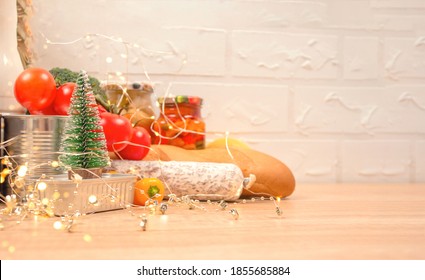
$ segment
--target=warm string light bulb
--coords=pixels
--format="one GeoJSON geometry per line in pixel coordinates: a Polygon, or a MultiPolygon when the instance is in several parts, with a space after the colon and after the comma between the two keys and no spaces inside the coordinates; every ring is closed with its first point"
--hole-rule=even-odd
{"type": "MultiPolygon", "coordinates": [[[[206,212],[211,212],[206,208],[201,204],[204,204],[212,206],[216,205],[220,206],[214,210],[226,210],[230,204],[226,201],[222,200],[215,202],[210,201],[212,200],[206,200],[205,202],[201,202],[198,200],[193,200],[187,195],[180,197],[170,193],[168,203],[163,202],[159,206],[159,210],[161,213],[161,215],[166,215],[167,210],[169,209],[169,205],[173,205],[173,207],[180,207],[184,204],[190,210],[202,210],[206,212]]],[[[275,213],[280,217],[283,213],[279,205],[282,198],[276,197],[270,196],[268,200],[272,201],[275,208],[275,213]]],[[[146,210],[149,215],[156,215],[156,210],[158,207],[157,203],[153,205],[147,205],[141,208],[146,210]]],[[[234,220],[239,220],[240,215],[238,210],[235,208],[231,208],[227,213],[231,215],[234,220]]],[[[139,222],[139,226],[145,231],[147,222],[146,213],[138,217],[143,219],[139,222]]],[[[253,197],[249,200],[253,203],[257,202],[258,200],[262,201],[266,201],[266,197],[262,196],[257,198],[253,197]]],[[[233,202],[233,205],[244,204],[248,203],[246,199],[240,199],[242,200],[233,202]]],[[[133,216],[135,214],[131,211],[130,211],[133,216]]]]}
{"type": "Polygon", "coordinates": [[[11,173],[11,169],[10,169],[7,167],[5,167],[1,172],[0,183],[4,183],[6,181],[6,177],[11,173]]]}
{"type": "Polygon", "coordinates": [[[25,177],[28,171],[28,169],[27,165],[22,165],[18,167],[17,175],[20,177],[25,177]]]}
{"type": "Polygon", "coordinates": [[[219,203],[220,208],[221,210],[225,210],[227,208],[228,204],[223,200],[222,199],[219,203]]]}
{"type": "Polygon", "coordinates": [[[141,217],[141,222],[140,220],[139,226],[143,229],[141,230],[146,231],[147,227],[148,220],[145,214],[144,213],[141,217]]]}
{"type": "Polygon", "coordinates": [[[97,196],[95,195],[90,195],[88,198],[88,202],[93,205],[97,204],[98,203],[97,196]]]}
{"type": "Polygon", "coordinates": [[[160,208],[161,213],[164,215],[168,209],[168,204],[164,203],[161,203],[160,208]]]}
{"type": "Polygon", "coordinates": [[[37,189],[41,191],[42,191],[46,190],[47,186],[48,185],[44,182],[39,182],[37,185],[37,189]]]}
{"type": "Polygon", "coordinates": [[[60,221],[55,221],[53,224],[53,228],[57,230],[61,230],[63,225],[62,226],[62,222],[60,221]]]}
{"type": "Polygon", "coordinates": [[[282,216],[283,213],[279,205],[281,200],[280,196],[279,198],[278,196],[275,200],[271,195],[270,200],[273,201],[275,207],[275,211],[278,216],[282,216]]]}
{"type": "Polygon", "coordinates": [[[7,195],[5,198],[6,209],[5,209],[7,214],[8,213],[10,214],[15,212],[18,203],[17,199],[17,196],[14,194],[10,195],[7,195]]]}
{"type": "Polygon", "coordinates": [[[237,210],[233,208],[229,211],[229,212],[235,220],[238,220],[239,218],[239,214],[237,210]]]}

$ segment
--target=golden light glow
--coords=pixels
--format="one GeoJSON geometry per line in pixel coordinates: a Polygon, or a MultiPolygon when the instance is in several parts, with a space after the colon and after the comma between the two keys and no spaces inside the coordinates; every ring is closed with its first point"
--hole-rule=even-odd
{"type": "Polygon", "coordinates": [[[90,195],[88,198],[89,203],[91,204],[95,204],[99,201],[97,201],[97,197],[94,195],[90,195]]]}
{"type": "Polygon", "coordinates": [[[4,168],[1,173],[2,177],[3,175],[6,176],[9,174],[10,174],[11,170],[7,168],[4,168]]]}
{"type": "Polygon", "coordinates": [[[56,190],[53,194],[52,198],[55,200],[59,199],[60,197],[60,193],[57,191],[56,190]]]}
{"type": "Polygon", "coordinates": [[[91,242],[92,240],[92,239],[91,235],[87,234],[85,234],[83,238],[83,240],[87,242],[91,242]]]}
{"type": "Polygon", "coordinates": [[[63,229],[62,228],[62,222],[61,221],[57,221],[53,224],[53,228],[57,230],[63,229]]]}
{"type": "Polygon", "coordinates": [[[47,184],[44,182],[39,182],[37,185],[38,190],[43,191],[47,188],[47,184]]]}
{"type": "Polygon", "coordinates": [[[18,171],[17,173],[19,177],[24,177],[26,174],[28,170],[27,166],[25,165],[21,165],[20,167],[19,165],[18,171]]]}
{"type": "Polygon", "coordinates": [[[59,162],[57,161],[52,161],[51,165],[54,169],[55,168],[59,166],[59,162]]]}
{"type": "Polygon", "coordinates": [[[8,249],[9,253],[14,253],[16,249],[15,248],[14,246],[9,246],[8,249]]]}
{"type": "Polygon", "coordinates": [[[160,221],[163,223],[167,223],[168,219],[168,215],[161,215],[160,217],[160,221]]]}
{"type": "Polygon", "coordinates": [[[28,204],[28,209],[32,210],[35,209],[36,206],[34,202],[30,201],[28,204]]]}
{"type": "Polygon", "coordinates": [[[137,170],[135,168],[131,167],[130,166],[130,170],[129,168],[131,174],[137,174],[137,170]]]}

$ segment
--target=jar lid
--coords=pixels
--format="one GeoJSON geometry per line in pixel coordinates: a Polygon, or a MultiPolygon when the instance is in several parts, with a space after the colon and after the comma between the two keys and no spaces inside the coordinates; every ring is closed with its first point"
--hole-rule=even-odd
{"type": "Polygon", "coordinates": [[[187,104],[198,105],[202,105],[203,99],[197,96],[177,95],[179,96],[171,97],[166,97],[168,98],[160,97],[158,99],[158,103],[162,104],[163,103],[165,102],[165,104],[187,104]]]}
{"type": "Polygon", "coordinates": [[[153,87],[151,84],[147,83],[143,83],[133,82],[135,83],[127,84],[122,84],[112,83],[103,85],[103,89],[107,91],[123,91],[121,90],[125,87],[128,90],[143,91],[149,93],[153,93],[153,87]]]}

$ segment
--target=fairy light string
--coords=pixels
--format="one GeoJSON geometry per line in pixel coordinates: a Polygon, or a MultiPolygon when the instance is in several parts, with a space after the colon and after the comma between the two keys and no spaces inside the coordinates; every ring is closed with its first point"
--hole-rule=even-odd
{"type": "MultiPolygon", "coordinates": [[[[0,230],[7,229],[6,221],[10,227],[13,223],[19,224],[28,217],[42,216],[51,218],[55,216],[55,204],[66,196],[73,195],[77,197],[81,195],[79,187],[82,181],[78,174],[74,174],[72,181],[74,188],[70,193],[61,194],[54,190],[52,197],[46,197],[45,193],[48,188],[54,188],[53,178],[43,174],[33,178],[34,171],[41,166],[48,166],[54,169],[62,168],[68,170],[60,161],[47,161],[36,166],[29,166],[28,162],[22,163],[22,159],[30,155],[9,155],[7,149],[13,142],[20,141],[18,136],[0,143],[0,148],[4,156],[0,157],[2,165],[0,183],[9,185],[11,193],[7,195],[0,194],[0,200],[5,206],[0,211],[0,230]]],[[[162,181],[169,193],[167,196],[168,200],[159,204],[152,200],[145,206],[138,206],[123,200],[116,189],[101,177],[97,177],[108,190],[105,194],[91,193],[87,194],[87,200],[83,207],[75,209],[69,204],[67,210],[52,225],[53,229],[72,232],[80,218],[96,213],[103,204],[119,202],[119,208],[127,211],[131,215],[137,217],[140,228],[145,232],[148,228],[150,215],[166,215],[175,208],[185,208],[190,210],[211,213],[219,210],[235,220],[242,218],[239,213],[237,208],[239,204],[247,204],[247,200],[243,199],[233,203],[232,208],[228,210],[229,204],[223,200],[217,202],[196,200],[187,195],[177,197],[168,182],[162,181]],[[141,210],[142,214],[136,215],[141,210]]],[[[126,51],[119,56],[125,60],[126,71],[124,75],[120,72],[114,72],[122,83],[109,82],[111,75],[107,74],[108,79],[106,84],[117,86],[122,92],[117,104],[122,103],[125,97],[131,106],[135,104],[128,92],[129,68],[130,51],[134,54],[138,52],[141,56],[149,57],[172,56],[180,58],[180,71],[187,62],[187,54],[179,55],[178,51],[171,47],[171,51],[160,51],[147,49],[136,43],[127,42],[122,39],[97,33],[89,33],[70,41],[64,42],[53,41],[41,34],[45,41],[45,50],[50,45],[71,45],[83,41],[91,45],[93,38],[99,38],[123,45],[126,51]]],[[[187,129],[187,122],[176,105],[178,117],[183,122],[183,127],[179,126],[164,114],[167,124],[178,131],[176,135],[169,137],[159,134],[160,140],[165,139],[173,139],[185,132],[206,135],[207,133],[187,129]]],[[[257,195],[263,195],[260,200],[265,200],[264,195],[268,196],[272,202],[277,216],[282,216],[282,211],[280,205],[280,199],[265,193],[259,194],[247,189],[251,193],[257,195]]],[[[214,132],[215,136],[225,137],[225,147],[230,158],[234,160],[229,143],[230,132],[220,133],[214,132]]],[[[171,90],[172,83],[169,83],[163,95],[164,99],[172,97],[171,90]]],[[[151,79],[141,59],[137,57],[141,64],[146,79],[151,83],[151,79]]],[[[162,114],[165,109],[165,102],[161,104],[155,103],[162,114]]],[[[149,148],[152,152],[158,153],[153,149],[142,145],[131,143],[133,145],[149,148]]],[[[107,57],[107,63],[111,63],[113,58],[107,57]]],[[[158,101],[158,97],[154,89],[154,99],[158,101]]],[[[256,203],[257,199],[252,197],[249,201],[256,203]]],[[[127,140],[124,144],[131,144],[127,140]]],[[[151,125],[152,130],[155,121],[151,125]]],[[[158,162],[161,162],[158,154],[158,162]]],[[[137,109],[133,114],[137,113],[137,109]]]]}
{"type": "MultiPolygon", "coordinates": [[[[14,218],[17,224],[21,223],[27,217],[41,216],[54,217],[54,202],[60,198],[54,195],[50,198],[43,197],[43,192],[50,187],[49,177],[43,174],[32,182],[25,181],[30,174],[28,167],[25,164],[21,165],[13,165],[10,161],[10,156],[0,158],[8,170],[7,174],[12,176],[6,177],[12,190],[13,194],[5,196],[1,195],[1,201],[7,206],[2,209],[0,217],[14,218]]],[[[62,215],[59,222],[57,221],[53,223],[53,228],[59,230],[64,230],[71,233],[79,218],[90,215],[96,212],[96,208],[103,203],[109,203],[112,201],[119,200],[121,209],[126,209],[130,214],[134,216],[134,211],[143,210],[144,218],[141,220],[140,225],[143,231],[147,231],[148,215],[167,215],[167,212],[174,207],[184,207],[190,210],[200,210],[206,212],[221,210],[225,213],[229,203],[223,200],[212,203],[210,199],[204,202],[191,198],[187,195],[180,197],[175,196],[171,191],[168,197],[168,202],[159,204],[155,201],[144,206],[139,206],[124,201],[120,201],[119,195],[115,194],[116,190],[108,185],[106,179],[103,184],[110,188],[111,193],[105,194],[89,194],[86,205],[80,209],[74,209],[70,206],[70,210],[62,215]],[[207,209],[210,205],[215,206],[212,211],[207,209]]],[[[233,203],[233,208],[228,211],[234,220],[238,220],[240,216],[238,210],[234,207],[240,204],[246,204],[247,200],[243,199],[233,203]]],[[[275,207],[275,214],[282,217],[282,211],[280,207],[281,198],[268,197],[275,207]]],[[[72,182],[75,184],[74,195],[79,196],[79,185],[83,182],[77,173],[73,178],[72,182]]],[[[61,162],[54,161],[46,163],[53,168],[60,166],[61,162]]],[[[0,229],[5,230],[4,218],[0,219],[0,229]]],[[[250,201],[255,202],[259,199],[252,197],[250,201]]],[[[259,200],[264,201],[266,197],[262,196],[259,200]]]]}
{"type": "MultiPolygon", "coordinates": [[[[108,40],[115,43],[122,44],[125,48],[125,53],[121,53],[120,57],[125,59],[126,70],[126,74],[123,76],[121,72],[115,72],[116,76],[121,77],[124,84],[124,86],[119,83],[106,81],[106,84],[116,86],[121,89],[122,94],[117,104],[120,104],[125,97],[128,100],[130,104],[134,104],[133,101],[128,93],[128,80],[130,59],[129,54],[129,50],[139,50],[141,54],[149,58],[164,55],[178,56],[178,52],[170,45],[171,51],[161,51],[148,49],[136,43],[132,43],[119,38],[98,33],[88,33],[71,41],[53,41],[46,36],[45,34],[41,33],[42,38],[45,40],[45,48],[48,48],[48,45],[72,45],[85,40],[92,40],[92,38],[100,38],[108,40]]],[[[207,133],[187,129],[187,122],[177,106],[176,106],[179,119],[183,124],[183,128],[177,125],[164,114],[164,110],[165,102],[160,105],[155,101],[156,106],[158,107],[166,122],[170,126],[174,128],[172,129],[178,130],[177,134],[170,137],[159,134],[153,129],[154,122],[153,121],[150,128],[160,139],[159,145],[163,139],[171,140],[175,139],[185,132],[197,134],[206,135],[207,133]]],[[[230,132],[220,133],[215,132],[214,135],[224,137],[226,137],[226,147],[229,155],[233,160],[233,156],[227,144],[227,140],[230,132]]],[[[169,83],[163,95],[164,99],[172,97],[171,90],[172,83],[169,83]]],[[[180,64],[181,66],[178,71],[180,71],[187,62],[187,54],[183,53],[180,57],[180,64]]],[[[144,64],[142,62],[142,66],[144,75],[149,82],[152,82],[147,70],[146,69],[144,64]]],[[[154,100],[159,100],[155,90],[153,92],[154,100]]],[[[111,63],[113,58],[109,57],[107,59],[107,63],[111,63]]],[[[137,57],[139,62],[143,60],[137,57]]],[[[177,104],[174,100],[174,105],[178,105],[177,104]]],[[[137,110],[132,114],[136,114],[137,110]]],[[[109,79],[109,73],[108,75],[108,81],[109,79]]]]}

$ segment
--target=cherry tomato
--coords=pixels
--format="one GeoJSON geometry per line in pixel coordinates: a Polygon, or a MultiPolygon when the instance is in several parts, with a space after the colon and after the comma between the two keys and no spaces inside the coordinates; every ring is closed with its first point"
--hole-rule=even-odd
{"type": "Polygon", "coordinates": [[[157,201],[158,203],[162,201],[164,197],[165,193],[165,189],[164,185],[160,179],[156,178],[144,178],[136,182],[135,186],[134,197],[134,204],[143,206],[148,205],[148,200],[151,199],[157,201]]]}
{"type": "Polygon", "coordinates": [[[21,105],[30,110],[39,110],[44,109],[51,105],[55,98],[56,92],[56,84],[54,79],[50,72],[44,69],[40,68],[28,68],[21,73],[17,78],[15,82],[14,89],[15,98],[21,105]]]}
{"type": "Polygon", "coordinates": [[[127,145],[127,143],[119,143],[124,142],[130,141],[132,134],[132,127],[130,121],[126,118],[119,115],[114,114],[107,112],[99,114],[101,118],[100,123],[103,127],[104,133],[106,138],[108,151],[113,152],[118,152],[124,149],[127,145]]]}
{"type": "Polygon", "coordinates": [[[64,83],[64,84],[57,88],[56,97],[53,103],[53,107],[57,114],[60,115],[67,115],[71,100],[71,97],[76,87],[76,83],[68,82],[69,83],[64,83]]]}
{"type": "Polygon", "coordinates": [[[129,160],[142,160],[146,156],[149,151],[149,149],[151,142],[151,136],[145,128],[141,127],[134,127],[130,141],[126,147],[122,150],[118,152],[119,156],[124,159],[129,160]]]}

